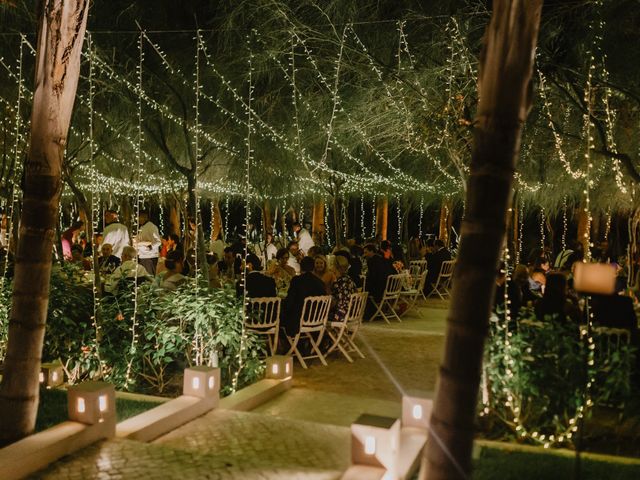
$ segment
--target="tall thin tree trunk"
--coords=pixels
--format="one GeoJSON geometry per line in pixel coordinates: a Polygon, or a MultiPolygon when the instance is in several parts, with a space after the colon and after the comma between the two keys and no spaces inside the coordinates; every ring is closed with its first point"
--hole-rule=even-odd
{"type": "Polygon", "coordinates": [[[324,202],[320,201],[313,204],[312,221],[312,234],[315,240],[317,234],[321,233],[323,237],[325,231],[324,222],[324,202]]]}
{"type": "Polygon", "coordinates": [[[336,241],[336,246],[341,246],[343,243],[342,239],[343,237],[342,229],[341,218],[340,202],[337,194],[334,195],[332,200],[333,206],[333,213],[334,233],[336,241]]]}
{"type": "Polygon", "coordinates": [[[443,241],[447,245],[449,245],[449,236],[451,221],[452,211],[452,201],[448,198],[443,198],[441,204],[440,214],[439,221],[439,227],[438,238],[443,241]]]}
{"type": "Polygon", "coordinates": [[[494,0],[492,18],[485,35],[478,79],[479,102],[474,127],[474,142],[466,200],[466,210],[461,229],[461,241],[453,282],[452,300],[448,320],[445,349],[430,426],[430,435],[421,478],[436,480],[470,478],[474,425],[484,346],[495,283],[495,274],[505,233],[505,215],[510,203],[516,160],[520,147],[521,130],[531,104],[531,80],[533,61],[543,0],[494,0]]]}
{"type": "Polygon", "coordinates": [[[52,263],[52,254],[62,182],[61,176],[64,153],[80,70],[80,57],[86,26],[89,2],[85,0],[42,0],[39,4],[39,26],[35,72],[35,85],[31,121],[30,149],[25,163],[24,197],[16,259],[8,344],[3,378],[0,390],[0,442],[7,443],[28,435],[34,429],[38,403],[39,373],[49,298],[49,286],[52,263]]]}
{"type": "Polygon", "coordinates": [[[578,212],[577,239],[578,242],[582,244],[585,255],[589,250],[589,242],[590,238],[589,225],[588,213],[584,207],[579,207],[578,212]]]}
{"type": "Polygon", "coordinates": [[[273,214],[269,200],[265,200],[263,206],[263,227],[264,239],[267,233],[272,233],[273,227],[273,214]]]}
{"type": "Polygon", "coordinates": [[[169,212],[169,231],[166,233],[172,233],[181,236],[181,229],[180,206],[178,201],[174,199],[168,200],[169,212]]]}
{"type": "Polygon", "coordinates": [[[217,199],[212,201],[213,203],[212,208],[211,231],[211,242],[215,241],[220,235],[222,230],[222,217],[219,205],[219,201],[217,199]]]}
{"type": "Polygon", "coordinates": [[[387,240],[388,230],[388,196],[383,197],[378,199],[376,206],[376,234],[381,236],[382,240],[387,240]]]}

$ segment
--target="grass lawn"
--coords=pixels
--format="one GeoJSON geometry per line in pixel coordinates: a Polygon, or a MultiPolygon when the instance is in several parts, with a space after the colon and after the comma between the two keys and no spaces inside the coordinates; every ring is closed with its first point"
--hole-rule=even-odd
{"type": "MultiPolygon", "coordinates": [[[[67,396],[66,391],[54,389],[41,389],[40,394],[40,399],[36,424],[36,432],[41,431],[67,420],[67,396]]],[[[160,403],[116,398],[116,410],[118,422],[143,412],[159,405],[160,403]]]]}
{"type": "MultiPolygon", "coordinates": [[[[540,480],[569,480],[574,478],[574,459],[551,454],[538,453],[513,452],[491,449],[483,449],[480,459],[475,462],[473,480],[540,480]]],[[[581,459],[581,480],[640,480],[640,465],[629,465],[587,460],[581,459]]]]}

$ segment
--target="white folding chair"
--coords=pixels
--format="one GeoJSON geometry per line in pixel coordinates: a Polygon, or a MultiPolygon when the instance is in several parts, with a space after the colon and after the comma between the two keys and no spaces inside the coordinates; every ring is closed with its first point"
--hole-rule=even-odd
{"type": "Polygon", "coordinates": [[[404,302],[408,307],[399,316],[403,316],[416,307],[417,300],[424,295],[424,287],[426,280],[427,271],[425,269],[418,277],[412,277],[411,285],[407,285],[407,287],[400,292],[400,300],[404,302]]]}
{"type": "Polygon", "coordinates": [[[259,335],[265,335],[267,339],[270,355],[274,355],[277,349],[279,332],[281,301],[280,297],[262,297],[258,298],[251,298],[247,300],[246,312],[244,321],[245,329],[259,335]]]}
{"type": "Polygon", "coordinates": [[[351,294],[346,315],[342,321],[330,321],[328,324],[327,335],[332,339],[333,343],[326,353],[328,357],[337,347],[349,362],[353,361],[349,353],[355,352],[362,358],[366,358],[357,346],[354,341],[356,335],[362,322],[365,310],[368,292],[356,293],[351,294]]]}
{"type": "Polygon", "coordinates": [[[427,261],[425,260],[412,260],[414,261],[410,261],[409,266],[410,273],[417,276],[420,275],[427,270],[427,261]]]}
{"type": "Polygon", "coordinates": [[[394,318],[399,321],[402,321],[395,310],[397,305],[404,282],[405,276],[402,274],[388,275],[384,292],[379,304],[373,297],[371,300],[373,304],[376,308],[376,312],[372,316],[370,320],[374,320],[377,316],[381,316],[389,325],[390,323],[389,317],[394,318]],[[385,312],[385,306],[388,311],[388,316],[385,312]]]}
{"type": "Polygon", "coordinates": [[[596,346],[595,344],[596,361],[599,358],[605,361],[611,357],[613,353],[620,349],[621,345],[630,343],[630,334],[629,330],[617,328],[601,327],[594,327],[593,332],[595,339],[596,346]]]}
{"type": "Polygon", "coordinates": [[[440,271],[436,282],[431,291],[426,297],[430,297],[435,294],[436,294],[443,300],[450,295],[449,289],[451,284],[455,262],[455,260],[451,260],[449,261],[445,261],[442,263],[440,271]]]}
{"type": "Polygon", "coordinates": [[[286,355],[294,353],[304,369],[307,369],[306,359],[319,358],[322,364],[326,366],[327,362],[319,347],[325,332],[328,318],[332,296],[312,296],[305,298],[300,319],[300,330],[294,337],[286,336],[287,339],[291,346],[286,355]],[[299,340],[303,337],[307,338],[311,344],[312,353],[304,357],[298,348],[299,340]],[[314,340],[314,333],[316,337],[314,340]]]}

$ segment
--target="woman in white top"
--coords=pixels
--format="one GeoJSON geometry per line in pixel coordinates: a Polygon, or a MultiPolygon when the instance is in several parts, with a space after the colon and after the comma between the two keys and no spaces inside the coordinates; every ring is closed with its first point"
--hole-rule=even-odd
{"type": "Polygon", "coordinates": [[[172,251],[167,254],[164,264],[165,264],[166,270],[159,274],[156,278],[156,283],[158,287],[164,290],[173,291],[179,288],[188,278],[182,274],[183,266],[183,259],[180,253],[176,251],[172,251]]]}

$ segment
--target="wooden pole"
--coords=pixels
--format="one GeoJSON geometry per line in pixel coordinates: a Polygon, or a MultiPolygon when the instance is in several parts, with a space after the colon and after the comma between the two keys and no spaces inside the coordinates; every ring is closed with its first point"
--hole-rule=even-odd
{"type": "Polygon", "coordinates": [[[377,203],[376,222],[376,234],[381,236],[382,240],[387,240],[388,228],[388,213],[389,205],[387,195],[378,199],[377,203]]]}

